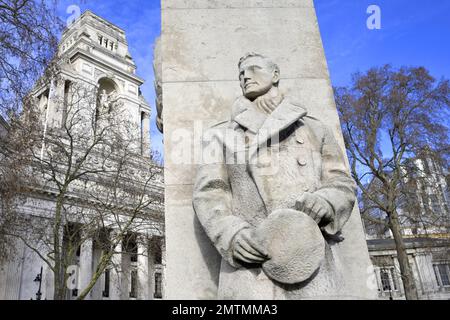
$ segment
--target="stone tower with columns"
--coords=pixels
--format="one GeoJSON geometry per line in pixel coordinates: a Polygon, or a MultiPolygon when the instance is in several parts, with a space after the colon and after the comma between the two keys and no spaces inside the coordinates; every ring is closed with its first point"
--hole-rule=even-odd
{"type": "MultiPolygon", "coordinates": [[[[139,175],[147,174],[149,164],[153,164],[150,152],[150,106],[142,95],[140,87],[145,81],[136,74],[136,66],[129,52],[125,32],[118,27],[87,10],[65,30],[59,43],[56,62],[57,68],[48,81],[39,81],[31,94],[36,100],[42,123],[44,142],[47,131],[57,128],[63,128],[70,113],[67,109],[67,101],[73,93],[72,87],[81,87],[92,93],[93,97],[88,104],[92,105],[97,120],[97,114],[116,107],[121,112],[116,116],[127,121],[126,134],[138,137],[133,142],[135,146],[131,163],[136,164],[125,169],[135,188],[140,188],[139,175]]],[[[104,299],[120,300],[137,299],[146,300],[162,297],[163,261],[163,251],[162,230],[156,221],[151,220],[145,227],[133,229],[126,241],[110,244],[118,231],[113,228],[108,228],[107,243],[119,253],[112,256],[111,262],[115,267],[108,267],[101,275],[85,299],[99,300],[104,299]]],[[[0,263],[0,299],[25,300],[36,299],[36,293],[40,293],[41,299],[54,299],[54,273],[42,260],[40,255],[45,256],[47,248],[38,253],[18,239],[14,256],[8,261],[0,263]],[[39,280],[39,290],[35,281],[39,280]]],[[[105,249],[98,239],[87,236],[78,248],[73,264],[76,277],[71,279],[73,285],[67,288],[66,299],[77,299],[84,288],[88,287],[105,249]]],[[[34,190],[26,195],[26,200],[21,205],[19,210],[38,219],[46,217],[55,211],[55,199],[57,195],[50,185],[42,190],[34,190]]],[[[150,198],[154,195],[162,199],[163,191],[161,174],[155,174],[155,179],[146,190],[150,198]]],[[[82,195],[77,193],[75,188],[69,197],[77,211],[92,199],[85,197],[84,203],[78,203],[76,199],[83,199],[82,195]]],[[[162,214],[163,208],[159,203],[155,202],[145,209],[144,215],[162,214]]],[[[127,204],[123,204],[123,216],[129,214],[127,204]]],[[[96,185],[98,181],[94,177],[94,182],[90,181],[84,183],[96,185]]],[[[61,234],[61,244],[66,241],[61,234]]],[[[80,223],[69,219],[68,223],[80,223]]],[[[43,150],[40,158],[45,158],[43,150]]],[[[93,163],[97,163],[93,154],[93,163]]]]}
{"type": "Polygon", "coordinates": [[[63,97],[71,81],[81,80],[86,84],[97,88],[99,99],[112,100],[122,103],[127,114],[127,118],[139,128],[141,136],[143,155],[149,155],[150,145],[150,107],[141,93],[140,87],[145,81],[136,75],[136,66],[129,52],[125,32],[118,27],[96,15],[90,11],[86,11],[65,30],[59,45],[58,54],[63,62],[58,80],[53,82],[50,88],[44,87],[38,88],[34,94],[40,99],[40,104],[45,106],[48,100],[48,109],[46,121],[48,126],[60,124],[64,116],[64,111],[61,107],[58,99],[51,99],[51,97],[63,97]]]}

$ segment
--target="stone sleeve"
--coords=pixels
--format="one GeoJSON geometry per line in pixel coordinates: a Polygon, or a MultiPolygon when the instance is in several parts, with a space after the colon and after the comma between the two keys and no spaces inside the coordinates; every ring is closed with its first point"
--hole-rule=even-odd
{"type": "Polygon", "coordinates": [[[336,235],[343,227],[351,215],[356,199],[356,185],[349,173],[345,165],[345,159],[343,154],[332,133],[327,129],[324,134],[322,149],[322,168],[321,187],[314,193],[327,201],[330,205],[332,209],[332,218],[321,226],[323,231],[330,235],[336,235]]]}
{"type": "Polygon", "coordinates": [[[208,159],[207,163],[202,163],[198,168],[194,185],[193,200],[193,206],[196,214],[207,235],[211,240],[222,257],[233,266],[237,266],[232,256],[232,243],[235,235],[243,229],[250,228],[250,225],[242,219],[232,214],[232,195],[226,166],[223,160],[223,146],[220,139],[215,135],[208,140],[203,139],[203,150],[210,155],[212,154],[217,155],[208,159]]]}

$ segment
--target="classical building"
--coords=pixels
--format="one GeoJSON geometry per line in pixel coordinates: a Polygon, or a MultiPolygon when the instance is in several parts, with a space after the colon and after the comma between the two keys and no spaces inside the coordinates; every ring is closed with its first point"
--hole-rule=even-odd
{"type": "MultiPolygon", "coordinates": [[[[404,239],[410,263],[414,276],[420,299],[428,300],[443,299],[447,300],[450,299],[450,238],[446,239],[423,237],[413,237],[404,239]]],[[[405,299],[401,275],[398,261],[396,257],[397,254],[395,244],[393,239],[368,239],[367,241],[369,252],[374,268],[379,295],[379,299],[405,299]]]]}
{"type": "MultiPolygon", "coordinates": [[[[402,233],[418,291],[420,299],[450,299],[450,236],[449,187],[447,183],[448,175],[442,167],[430,157],[426,156],[412,160],[407,167],[409,179],[404,181],[407,191],[399,202],[398,208],[402,227],[402,233]]],[[[380,299],[405,299],[404,292],[395,244],[390,231],[387,227],[369,223],[365,221],[366,234],[369,252],[375,271],[380,299]]]]}
{"type": "MultiPolygon", "coordinates": [[[[78,185],[65,195],[65,204],[70,203],[70,209],[63,208],[67,226],[60,235],[63,256],[74,242],[73,266],[68,271],[65,299],[77,299],[83,289],[87,287],[96,272],[105,251],[105,243],[111,248],[114,235],[121,234],[124,224],[134,211],[139,211],[140,228],[132,229],[115,244],[115,253],[108,264],[85,299],[159,299],[163,297],[164,257],[164,243],[162,219],[154,218],[163,216],[163,203],[147,200],[163,198],[162,172],[157,170],[144,192],[137,178],[148,173],[148,165],[158,168],[150,156],[150,107],[141,93],[140,87],[145,81],[136,75],[136,66],[128,50],[128,44],[123,30],[91,12],[86,11],[64,31],[59,46],[57,74],[49,81],[39,81],[31,95],[35,100],[41,117],[43,142],[41,160],[45,163],[52,151],[45,150],[47,135],[67,131],[67,121],[75,119],[74,115],[92,107],[95,115],[92,119],[94,129],[91,133],[95,140],[101,130],[108,131],[110,121],[115,124],[124,119],[131,125],[124,126],[124,136],[136,136],[133,152],[123,162],[134,164],[124,170],[128,184],[123,183],[128,189],[120,189],[125,194],[143,193],[147,206],[132,208],[126,197],[122,206],[123,214],[116,215],[118,229],[114,229],[114,219],[110,217],[101,222],[107,225],[97,232],[99,236],[95,238],[89,237],[77,242],[70,230],[82,226],[84,221],[79,218],[79,211],[87,212],[83,219],[93,221],[93,217],[102,216],[101,209],[112,211],[112,207],[104,200],[110,195],[105,195],[95,200],[88,193],[98,187],[107,190],[108,182],[99,175],[90,175],[91,179],[77,181],[78,185]],[[84,92],[94,92],[94,99],[87,98],[79,93],[74,93],[75,87],[83,88],[84,92]],[[71,103],[71,111],[67,108],[69,99],[82,101],[82,103],[71,103]]],[[[0,265],[0,299],[54,299],[54,273],[42,258],[55,253],[43,248],[41,252],[18,239],[14,256],[0,265]]],[[[54,184],[48,183],[29,191],[19,205],[20,214],[29,218],[30,223],[53,224],[52,218],[58,193],[54,184]]],[[[100,164],[97,159],[105,159],[105,155],[93,154],[88,160],[93,168],[117,168],[119,160],[100,164]]],[[[7,124],[0,118],[2,134],[7,134],[3,129],[7,124]]],[[[74,160],[78,164],[77,153],[83,154],[84,150],[76,150],[74,160]]],[[[115,145],[111,144],[111,154],[116,155],[115,145]]],[[[136,224],[136,218],[127,226],[136,224]]],[[[117,200],[114,210],[118,210],[117,200]]],[[[64,163],[60,170],[65,171],[64,163]]],[[[87,122],[84,128],[90,128],[87,122]]]]}

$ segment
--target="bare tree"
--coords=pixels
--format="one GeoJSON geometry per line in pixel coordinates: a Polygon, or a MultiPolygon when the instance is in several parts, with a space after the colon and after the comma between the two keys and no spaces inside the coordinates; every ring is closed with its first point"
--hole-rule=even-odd
{"type": "MultiPolygon", "coordinates": [[[[27,95],[50,61],[56,51],[57,45],[57,37],[63,25],[56,15],[56,1],[30,0],[0,0],[0,115],[9,121],[8,127],[16,127],[17,123],[12,124],[20,113],[26,101],[27,95]]],[[[0,203],[2,207],[10,204],[13,195],[17,194],[21,184],[11,182],[19,180],[18,167],[25,162],[15,164],[15,169],[4,170],[4,165],[0,169],[0,203]]],[[[14,251],[14,247],[2,231],[8,230],[15,217],[2,210],[0,214],[0,259],[6,259],[9,252],[14,251]]],[[[0,135],[0,159],[7,161],[5,153],[9,152],[4,139],[11,139],[11,135],[0,135]]],[[[13,139],[24,139],[25,137],[14,136],[13,139]]]]}
{"type": "Polygon", "coordinates": [[[407,253],[402,232],[403,217],[407,216],[409,208],[405,206],[412,195],[417,195],[417,188],[411,188],[411,184],[417,177],[420,166],[410,166],[418,159],[432,156],[434,161],[447,171],[449,155],[448,117],[450,101],[450,86],[448,80],[435,80],[425,68],[404,67],[396,70],[387,65],[380,68],[372,68],[365,74],[358,73],[353,76],[351,87],[335,89],[336,100],[342,123],[342,128],[353,176],[357,183],[361,193],[363,217],[390,229],[395,242],[406,299],[417,299],[418,295],[407,253]]]}
{"type": "Polygon", "coordinates": [[[150,158],[141,156],[141,144],[138,127],[127,119],[127,113],[119,98],[100,102],[98,88],[92,84],[61,79],[57,63],[51,78],[43,78],[39,85],[52,85],[63,80],[67,85],[63,96],[55,96],[48,99],[61,110],[58,117],[50,117],[42,96],[30,100],[22,114],[12,125],[5,146],[9,151],[1,162],[2,171],[12,176],[5,182],[4,189],[13,194],[2,210],[12,217],[9,230],[5,234],[22,240],[24,244],[38,255],[54,274],[54,299],[65,299],[69,268],[74,264],[75,256],[87,239],[91,239],[102,248],[101,258],[86,288],[81,288],[79,298],[84,300],[106,268],[114,267],[114,255],[121,252],[123,242],[133,234],[149,237],[152,232],[162,234],[162,210],[161,167],[150,158]],[[21,214],[22,202],[41,192],[49,193],[53,199],[53,205],[42,212],[31,215],[21,214]]]}

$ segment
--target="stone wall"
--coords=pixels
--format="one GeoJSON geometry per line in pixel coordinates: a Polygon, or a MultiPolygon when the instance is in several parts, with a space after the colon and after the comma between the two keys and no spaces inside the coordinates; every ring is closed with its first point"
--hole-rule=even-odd
{"type": "MultiPolygon", "coordinates": [[[[165,204],[167,248],[166,299],[207,299],[216,297],[217,283],[220,258],[196,219],[191,202],[196,159],[199,149],[199,139],[203,129],[214,123],[229,119],[231,106],[234,100],[241,95],[238,78],[237,62],[246,52],[255,51],[270,57],[281,67],[281,87],[308,107],[309,114],[320,119],[332,128],[342,148],[343,142],[316,16],[312,0],[265,0],[255,1],[233,0],[221,1],[199,0],[162,0],[162,35],[161,39],[162,79],[165,157],[165,204]]],[[[332,249],[340,251],[344,261],[337,261],[347,276],[348,291],[343,292],[342,298],[371,298],[375,296],[375,288],[369,288],[366,281],[370,275],[370,262],[358,210],[355,209],[343,232],[346,240],[332,249]]]]}

